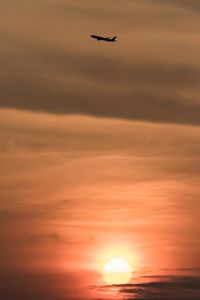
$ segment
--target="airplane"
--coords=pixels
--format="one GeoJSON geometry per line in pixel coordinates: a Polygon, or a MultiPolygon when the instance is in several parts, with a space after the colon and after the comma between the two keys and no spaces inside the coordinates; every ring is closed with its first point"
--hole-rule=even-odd
{"type": "Polygon", "coordinates": [[[91,38],[93,38],[99,41],[115,42],[116,42],[116,36],[115,36],[112,38],[108,37],[104,37],[96,35],[91,35],[91,38]]]}

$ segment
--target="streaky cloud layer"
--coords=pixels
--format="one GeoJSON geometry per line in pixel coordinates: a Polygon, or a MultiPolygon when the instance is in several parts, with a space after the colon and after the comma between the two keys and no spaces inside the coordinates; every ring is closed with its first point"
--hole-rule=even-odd
{"type": "Polygon", "coordinates": [[[104,2],[79,1],[75,4],[71,1],[48,1],[38,2],[29,1],[29,5],[20,1],[17,8],[12,1],[1,4],[2,12],[2,19],[4,31],[0,31],[1,41],[0,106],[5,107],[47,112],[59,114],[79,114],[135,120],[144,120],[158,122],[199,125],[200,105],[199,100],[200,66],[199,53],[200,45],[196,28],[200,25],[198,5],[197,1],[168,1],[164,3],[156,1],[118,1],[117,7],[114,1],[104,2]],[[113,47],[93,43],[88,37],[92,30],[105,34],[106,26],[113,33],[119,30],[119,42],[113,47]],[[102,18],[107,22],[103,25],[102,18]],[[98,13],[100,18],[95,18],[98,13]],[[37,22],[34,21],[37,14],[37,22]],[[119,26],[119,17],[121,21],[119,26]]]}

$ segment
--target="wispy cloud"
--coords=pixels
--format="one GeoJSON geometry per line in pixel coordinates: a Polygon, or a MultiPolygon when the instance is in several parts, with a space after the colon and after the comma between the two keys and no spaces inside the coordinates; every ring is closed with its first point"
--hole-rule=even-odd
{"type": "Polygon", "coordinates": [[[99,291],[99,295],[109,293],[113,293],[113,300],[116,293],[116,299],[118,292],[123,299],[139,299],[144,300],[148,299],[171,300],[190,300],[190,299],[194,300],[199,299],[200,295],[200,276],[189,276],[185,275],[185,276],[180,275],[172,276],[167,276],[147,276],[140,279],[141,283],[136,283],[124,285],[118,285],[99,287],[95,287],[99,291]]]}

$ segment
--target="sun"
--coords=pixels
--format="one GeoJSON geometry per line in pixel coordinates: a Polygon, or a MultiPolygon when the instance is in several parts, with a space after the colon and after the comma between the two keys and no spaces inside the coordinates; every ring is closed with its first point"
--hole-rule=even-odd
{"type": "Polygon", "coordinates": [[[117,284],[126,284],[130,282],[132,275],[132,270],[130,266],[127,261],[121,258],[114,258],[110,260],[104,265],[103,272],[103,277],[105,282],[110,285],[117,284]]]}

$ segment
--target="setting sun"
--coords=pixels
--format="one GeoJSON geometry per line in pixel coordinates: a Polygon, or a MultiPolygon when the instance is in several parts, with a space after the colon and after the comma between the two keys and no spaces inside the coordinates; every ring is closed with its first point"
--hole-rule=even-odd
{"type": "Polygon", "coordinates": [[[114,258],[106,263],[103,269],[103,275],[104,281],[108,284],[125,284],[129,282],[131,280],[132,272],[131,268],[127,261],[121,258],[114,258]]]}

